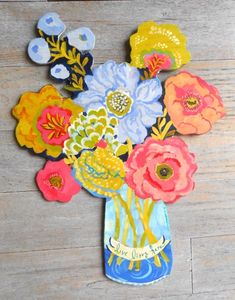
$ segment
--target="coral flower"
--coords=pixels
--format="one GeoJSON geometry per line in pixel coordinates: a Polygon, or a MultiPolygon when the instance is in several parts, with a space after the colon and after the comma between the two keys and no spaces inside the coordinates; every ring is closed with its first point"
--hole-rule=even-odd
{"type": "Polygon", "coordinates": [[[55,162],[48,161],[43,169],[38,172],[36,177],[36,181],[39,188],[43,195],[46,200],[51,201],[67,202],[71,200],[72,196],[77,193],[81,190],[80,186],[71,175],[71,168],[65,164],[63,160],[55,162]]]}
{"type": "Polygon", "coordinates": [[[70,98],[66,99],[62,97],[56,89],[56,88],[50,85],[46,85],[41,89],[39,93],[27,92],[22,95],[18,104],[13,108],[12,112],[15,118],[19,120],[19,122],[16,128],[16,137],[20,145],[33,149],[35,153],[41,153],[45,151],[47,155],[55,158],[59,156],[62,152],[64,141],[69,137],[68,132],[68,128],[73,120],[82,110],[82,108],[74,103],[70,98]]]}
{"type": "Polygon", "coordinates": [[[144,144],[138,145],[133,150],[126,163],[126,183],[134,190],[136,195],[142,199],[151,198],[154,200],[162,200],[168,203],[174,202],[191,191],[194,187],[194,183],[191,176],[196,172],[197,167],[194,161],[194,155],[188,152],[187,145],[179,138],[174,137],[164,140],[156,140],[153,138],[147,138],[144,144]]]}
{"type": "Polygon", "coordinates": [[[148,21],[139,25],[137,33],[133,34],[130,38],[131,52],[131,65],[135,66],[138,68],[148,68],[152,76],[156,76],[157,73],[161,70],[167,70],[178,69],[184,64],[188,63],[190,59],[190,53],[186,47],[186,38],[182,32],[180,31],[179,27],[174,24],[158,24],[153,21],[148,21]]]}
{"type": "Polygon", "coordinates": [[[178,74],[167,79],[165,86],[165,93],[164,102],[165,104],[171,119],[178,132],[185,135],[188,134],[202,134],[208,132],[216,121],[225,115],[224,107],[220,96],[216,88],[210,85],[205,81],[199,77],[183,71],[178,74]]]}

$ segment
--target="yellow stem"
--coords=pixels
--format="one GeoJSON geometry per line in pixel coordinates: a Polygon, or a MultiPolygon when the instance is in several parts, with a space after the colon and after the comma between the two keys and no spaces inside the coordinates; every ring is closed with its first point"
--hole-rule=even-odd
{"type": "Polygon", "coordinates": [[[136,228],[133,217],[128,207],[126,202],[124,201],[120,195],[121,194],[117,194],[117,197],[124,209],[128,217],[130,225],[132,229],[133,233],[133,243],[134,247],[137,247],[137,237],[136,228]]]}
{"type": "Polygon", "coordinates": [[[127,139],[128,153],[129,157],[133,149],[132,146],[132,142],[130,138],[127,138],[127,139]]]}
{"type": "MultiPolygon", "coordinates": [[[[126,244],[127,238],[128,237],[129,221],[128,215],[126,215],[125,220],[124,226],[124,230],[122,239],[122,243],[125,244],[126,244]]],[[[132,192],[131,188],[128,187],[127,198],[127,204],[128,210],[130,209],[132,202],[132,192]]],[[[131,153],[133,149],[132,148],[132,142],[130,138],[127,138],[128,155],[130,156],[131,153]]],[[[128,269],[131,270],[133,268],[134,262],[131,261],[128,269]]],[[[122,261],[122,258],[120,257],[118,257],[117,262],[118,265],[120,265],[122,261]]]]}
{"type": "MultiPolygon", "coordinates": [[[[151,205],[150,203],[149,209],[147,213],[147,224],[148,224],[151,217],[151,216],[155,203],[152,199],[151,201],[151,205]]],[[[161,255],[165,262],[169,262],[169,258],[168,257],[164,252],[165,251],[161,251],[160,254],[161,255]]],[[[142,237],[141,242],[143,246],[142,247],[144,246],[146,238],[147,238],[147,234],[145,232],[142,237]]],[[[158,241],[156,237],[153,235],[155,239],[155,243],[156,242],[158,241]]]]}
{"type": "Polygon", "coordinates": [[[165,126],[161,134],[161,139],[163,140],[166,136],[170,128],[173,124],[172,120],[171,122],[170,120],[165,126]]]}
{"type": "MultiPolygon", "coordinates": [[[[149,219],[148,217],[149,203],[149,199],[145,199],[147,200],[144,200],[144,217],[147,221],[148,223],[149,219]]],[[[144,232],[141,239],[139,247],[143,248],[145,244],[146,236],[145,232],[144,232]]],[[[136,264],[136,270],[140,270],[141,261],[137,261],[136,264]]]]}
{"type": "MultiPolygon", "coordinates": [[[[126,203],[118,193],[117,196],[126,213],[126,214],[128,217],[129,223],[132,229],[133,233],[133,247],[137,247],[137,236],[135,223],[132,215],[131,212],[128,207],[126,203]]],[[[130,261],[130,263],[128,269],[131,271],[134,265],[134,261],[130,261]]]]}
{"type": "MultiPolygon", "coordinates": [[[[145,232],[146,232],[147,237],[150,243],[156,243],[157,241],[156,237],[155,237],[147,223],[147,220],[145,219],[144,218],[143,212],[142,212],[138,197],[135,197],[136,206],[139,213],[140,218],[145,232]]],[[[155,255],[154,258],[155,265],[159,267],[161,266],[161,263],[159,258],[158,255],[155,255]]]]}
{"type": "MultiPolygon", "coordinates": [[[[154,203],[152,200],[150,206],[149,204],[149,209],[145,210],[147,211],[144,210],[144,218],[146,218],[148,224],[154,207],[154,203]]],[[[140,247],[144,247],[145,243],[147,237],[146,232],[144,232],[141,239],[140,246],[140,247]]]]}
{"type": "MultiPolygon", "coordinates": [[[[115,227],[114,239],[117,240],[119,238],[120,232],[120,211],[119,204],[116,198],[117,197],[113,197],[114,206],[115,212],[115,216],[116,220],[115,227]]],[[[110,265],[111,265],[114,258],[114,254],[112,252],[109,258],[108,263],[110,265]]]]}
{"type": "MultiPolygon", "coordinates": [[[[125,216],[124,227],[122,239],[122,242],[125,246],[126,244],[126,243],[128,235],[129,224],[129,220],[128,215],[125,216]]],[[[132,192],[131,188],[128,187],[127,196],[127,205],[128,209],[130,209],[132,201],[132,192]]],[[[118,257],[117,262],[118,265],[120,265],[122,261],[122,258],[120,257],[118,257]]]]}

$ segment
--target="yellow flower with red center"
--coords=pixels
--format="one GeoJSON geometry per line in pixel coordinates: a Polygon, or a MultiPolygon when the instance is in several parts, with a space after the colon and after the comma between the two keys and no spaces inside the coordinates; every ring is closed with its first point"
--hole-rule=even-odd
{"type": "Polygon", "coordinates": [[[47,155],[55,158],[59,156],[62,152],[64,142],[68,137],[68,128],[74,119],[82,110],[82,108],[74,103],[71,99],[62,97],[55,87],[46,84],[38,93],[32,92],[27,92],[22,95],[18,104],[13,108],[12,113],[15,118],[19,121],[16,127],[15,135],[20,145],[28,148],[32,148],[35,153],[42,153],[45,151],[47,155]]]}
{"type": "Polygon", "coordinates": [[[186,38],[177,25],[173,24],[158,24],[153,21],[148,21],[143,23],[138,27],[138,32],[130,36],[131,56],[131,64],[139,68],[147,68],[150,72],[152,77],[156,76],[157,73],[161,70],[170,70],[179,68],[190,61],[190,53],[186,47],[186,38]]]}

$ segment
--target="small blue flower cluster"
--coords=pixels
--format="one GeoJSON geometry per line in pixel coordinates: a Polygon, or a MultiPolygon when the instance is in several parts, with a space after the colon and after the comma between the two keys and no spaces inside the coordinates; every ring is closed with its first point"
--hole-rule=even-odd
{"type": "Polygon", "coordinates": [[[58,81],[67,81],[67,86],[72,92],[83,90],[85,86],[78,80],[88,74],[91,74],[91,68],[93,59],[89,51],[93,50],[95,45],[95,36],[91,30],[86,27],[82,27],[67,33],[62,38],[62,35],[66,28],[65,24],[62,22],[58,14],[51,12],[52,13],[47,13],[40,18],[37,24],[37,30],[40,36],[31,40],[28,46],[28,54],[32,61],[38,64],[50,64],[50,75],[58,81]]]}

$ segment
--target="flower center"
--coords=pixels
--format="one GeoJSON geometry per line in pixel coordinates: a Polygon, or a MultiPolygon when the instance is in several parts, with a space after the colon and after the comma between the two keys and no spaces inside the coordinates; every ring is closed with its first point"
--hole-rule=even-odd
{"type": "Polygon", "coordinates": [[[155,77],[160,70],[170,68],[171,64],[171,60],[169,56],[162,54],[155,53],[151,54],[146,54],[144,57],[144,63],[147,69],[149,70],[152,77],[155,77]]]}
{"type": "Polygon", "coordinates": [[[109,111],[110,112],[118,117],[122,117],[126,115],[131,109],[131,108],[133,101],[131,97],[126,93],[122,91],[118,90],[109,93],[106,98],[106,104],[109,111]]]}
{"type": "Polygon", "coordinates": [[[49,181],[50,187],[51,187],[58,190],[59,189],[61,189],[63,185],[63,180],[61,176],[57,174],[52,174],[49,179],[49,181]]]}
{"type": "Polygon", "coordinates": [[[194,95],[190,96],[189,96],[185,99],[184,104],[185,108],[189,109],[190,110],[196,110],[199,106],[201,101],[200,101],[199,97],[194,96],[194,95]]]}
{"type": "Polygon", "coordinates": [[[41,133],[43,141],[49,144],[56,145],[63,145],[64,140],[66,140],[68,136],[68,128],[70,124],[71,111],[54,106],[50,107],[48,107],[43,111],[41,115],[38,119],[37,126],[38,129],[41,133]]]}
{"type": "Polygon", "coordinates": [[[48,138],[49,140],[55,137],[57,138],[66,134],[68,126],[68,124],[64,124],[64,117],[59,115],[57,112],[55,115],[53,115],[49,113],[47,115],[47,119],[41,126],[45,129],[50,131],[50,133],[48,136],[48,138]]]}
{"type": "Polygon", "coordinates": [[[159,164],[161,165],[157,165],[156,169],[156,173],[159,178],[163,180],[169,179],[169,178],[173,176],[173,172],[174,173],[172,168],[167,164],[159,164]]]}

